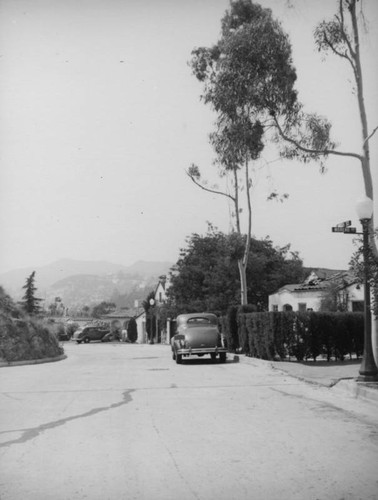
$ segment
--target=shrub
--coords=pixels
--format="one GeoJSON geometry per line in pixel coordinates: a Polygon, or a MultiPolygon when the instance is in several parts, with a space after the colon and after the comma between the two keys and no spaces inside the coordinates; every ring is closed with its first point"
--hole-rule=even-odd
{"type": "Polygon", "coordinates": [[[79,323],[73,322],[68,322],[66,326],[66,329],[68,337],[71,339],[74,333],[79,327],[80,326],[79,323]]]}
{"type": "Polygon", "coordinates": [[[129,321],[127,328],[127,335],[129,342],[134,343],[136,342],[138,337],[137,326],[136,320],[133,318],[132,317],[129,321]]]}
{"type": "Polygon", "coordinates": [[[237,315],[238,307],[236,306],[229,306],[226,316],[222,318],[222,329],[224,333],[226,340],[226,344],[229,352],[236,352],[240,346],[239,342],[238,329],[237,315]]]}
{"type": "MultiPolygon", "coordinates": [[[[347,353],[351,356],[353,352],[358,356],[362,354],[363,344],[364,316],[360,313],[348,313],[310,312],[306,313],[288,312],[253,312],[246,313],[242,311],[237,314],[238,329],[236,340],[234,332],[232,338],[236,346],[237,342],[243,353],[249,356],[266,359],[294,357],[299,361],[311,358],[315,361],[319,355],[325,355],[328,361],[332,358],[344,360],[347,353]]],[[[228,318],[229,324],[234,317],[229,315],[228,318]]]]}
{"type": "Polygon", "coordinates": [[[0,316],[0,357],[8,362],[15,361],[40,359],[59,356],[65,351],[60,346],[57,338],[53,332],[44,324],[40,320],[22,319],[14,319],[2,314],[0,316]]]}

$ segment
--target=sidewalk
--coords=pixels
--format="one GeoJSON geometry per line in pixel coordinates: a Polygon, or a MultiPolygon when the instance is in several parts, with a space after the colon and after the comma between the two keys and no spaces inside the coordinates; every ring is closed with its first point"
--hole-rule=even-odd
{"type": "Polygon", "coordinates": [[[243,355],[234,355],[228,354],[229,360],[234,356],[233,361],[252,364],[261,363],[268,363],[273,369],[278,370],[300,380],[341,391],[355,398],[362,398],[378,404],[378,382],[374,383],[365,383],[357,381],[361,364],[361,360],[357,360],[333,361],[329,362],[325,361],[290,362],[286,361],[267,361],[254,358],[250,358],[243,355]]]}

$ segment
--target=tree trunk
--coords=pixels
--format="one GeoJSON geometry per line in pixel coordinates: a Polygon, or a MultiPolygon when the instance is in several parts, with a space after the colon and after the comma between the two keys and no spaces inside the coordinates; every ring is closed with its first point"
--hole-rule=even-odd
{"type": "Polygon", "coordinates": [[[248,216],[248,225],[245,248],[243,258],[238,261],[239,272],[240,276],[241,292],[241,305],[245,305],[248,303],[247,290],[247,281],[246,272],[248,263],[250,246],[251,240],[252,216],[252,210],[250,192],[249,165],[247,158],[245,164],[245,178],[247,198],[248,216]]]}
{"type": "MultiPolygon", "coordinates": [[[[363,157],[361,164],[365,190],[365,195],[374,201],[373,185],[372,178],[370,160],[370,154],[369,139],[367,117],[364,99],[362,72],[360,53],[359,33],[356,12],[356,1],[354,0],[349,8],[352,22],[355,51],[354,57],[355,65],[355,76],[356,82],[358,103],[361,123],[362,137],[363,157]]],[[[376,363],[378,363],[378,321],[372,312],[372,338],[373,350],[376,363]]],[[[370,224],[370,246],[375,257],[378,261],[378,252],[377,245],[374,234],[374,212],[370,224]]],[[[378,299],[375,293],[374,300],[378,299]]]]}
{"type": "Polygon", "coordinates": [[[247,288],[246,265],[244,262],[244,258],[238,260],[238,264],[240,280],[241,301],[241,305],[245,305],[248,303],[247,292],[247,288]]]}

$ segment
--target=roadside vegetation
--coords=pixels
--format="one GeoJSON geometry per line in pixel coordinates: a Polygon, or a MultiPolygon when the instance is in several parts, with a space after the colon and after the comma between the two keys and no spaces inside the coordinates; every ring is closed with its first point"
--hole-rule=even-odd
{"type": "Polygon", "coordinates": [[[227,340],[227,346],[230,352],[238,352],[247,356],[270,360],[293,360],[301,361],[310,359],[314,361],[318,359],[335,360],[354,359],[362,356],[364,339],[364,317],[362,313],[336,312],[250,312],[244,305],[230,308],[225,316],[221,318],[222,328],[227,340]]]}
{"type": "MultiPolygon", "coordinates": [[[[171,285],[168,291],[168,296],[177,309],[177,313],[207,311],[224,314],[229,307],[240,303],[240,285],[238,263],[239,258],[244,252],[244,238],[235,233],[225,234],[210,224],[205,235],[193,234],[186,239],[187,247],[181,249],[180,256],[172,270],[171,285]]],[[[260,240],[252,237],[249,246],[249,256],[246,270],[247,284],[246,292],[248,304],[253,304],[259,311],[268,310],[268,296],[285,284],[301,282],[304,277],[303,264],[297,252],[291,251],[290,246],[278,247],[268,238],[260,240]]]]}
{"type": "Polygon", "coordinates": [[[59,343],[57,335],[54,331],[53,326],[38,316],[38,307],[34,308],[34,312],[29,313],[27,307],[32,307],[38,303],[32,299],[35,291],[34,286],[34,275],[32,279],[28,278],[26,294],[29,298],[24,300],[21,304],[15,304],[9,295],[0,286],[0,361],[11,362],[29,360],[38,360],[46,358],[53,358],[62,355],[64,352],[59,343]]]}
{"type": "MultiPolygon", "coordinates": [[[[358,0],[338,0],[335,4],[335,15],[329,20],[324,20],[314,27],[314,45],[322,57],[333,56],[345,62],[351,71],[350,78],[344,84],[352,86],[351,91],[356,99],[356,118],[360,127],[360,147],[355,151],[343,150],[332,137],[332,125],[326,117],[305,110],[296,88],[297,75],[293,60],[291,43],[280,22],[274,18],[273,12],[250,0],[233,0],[221,20],[221,31],[219,39],[211,46],[193,48],[190,64],[194,75],[202,85],[201,100],[216,113],[215,130],[210,134],[209,141],[214,149],[214,161],[220,180],[226,180],[224,189],[210,185],[201,175],[200,168],[193,163],[187,170],[187,175],[196,186],[212,194],[224,196],[233,207],[233,233],[239,236],[240,246],[237,258],[239,272],[240,302],[243,306],[249,303],[248,291],[253,275],[248,271],[249,263],[253,257],[249,252],[252,239],[252,205],[251,190],[255,188],[254,173],[261,162],[261,154],[267,144],[277,147],[280,158],[304,162],[318,162],[322,173],[326,173],[326,161],[331,156],[353,159],[357,168],[361,169],[364,195],[374,201],[370,147],[378,128],[377,124],[368,125],[368,108],[365,102],[361,34],[367,31],[367,23],[364,12],[368,7],[358,0]],[[240,214],[245,210],[245,230],[242,231],[240,214]]],[[[378,253],[373,216],[369,222],[371,285],[375,300],[375,316],[377,316],[378,298],[377,271],[378,253]]],[[[266,198],[283,201],[287,196],[286,192],[281,195],[275,191],[266,198]]],[[[361,265],[358,252],[352,262],[353,269],[361,265]]],[[[375,325],[376,335],[378,331],[378,320],[375,325]]]]}

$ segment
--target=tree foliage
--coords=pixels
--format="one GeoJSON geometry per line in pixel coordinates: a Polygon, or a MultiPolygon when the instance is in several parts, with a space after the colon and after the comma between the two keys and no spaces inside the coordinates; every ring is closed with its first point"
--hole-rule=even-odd
{"type": "Polygon", "coordinates": [[[323,292],[323,296],[320,303],[320,311],[325,312],[348,312],[347,294],[345,290],[348,283],[342,280],[340,281],[329,282],[327,289],[323,292]]]}
{"type": "MultiPolygon", "coordinates": [[[[374,315],[378,320],[378,263],[371,245],[369,245],[367,255],[368,277],[370,288],[372,292],[373,298],[371,306],[374,315]]],[[[356,239],[357,248],[352,257],[349,264],[351,269],[361,285],[364,283],[365,277],[363,246],[362,241],[357,241],[356,239]]],[[[375,232],[376,237],[378,237],[378,228],[375,232]]]]}
{"type": "MultiPolygon", "coordinates": [[[[245,239],[236,233],[226,235],[210,225],[206,235],[193,234],[187,238],[187,246],[181,250],[179,259],[173,269],[173,274],[171,278],[171,286],[168,290],[169,297],[175,302],[178,312],[212,311],[219,312],[225,312],[229,306],[238,304],[240,284],[237,262],[244,250],[245,239]]],[[[248,284],[247,294],[249,303],[255,304],[259,309],[266,309],[268,305],[268,296],[284,284],[301,281],[303,274],[302,262],[296,252],[290,252],[290,246],[281,248],[275,247],[270,239],[258,240],[252,238],[250,249],[250,257],[247,270],[248,284]]]]}
{"type": "Polygon", "coordinates": [[[17,318],[21,316],[21,312],[10,296],[6,293],[4,289],[0,285],[0,314],[8,315],[8,316],[12,317],[17,318]]]}
{"type": "Polygon", "coordinates": [[[225,114],[232,119],[238,116],[247,107],[254,116],[258,114],[264,115],[270,110],[280,114],[291,110],[296,101],[296,93],[294,87],[296,73],[292,63],[290,43],[279,22],[273,18],[271,10],[254,3],[250,0],[238,0],[231,3],[222,20],[221,37],[217,44],[209,48],[201,47],[193,50],[192,66],[195,76],[204,83],[203,101],[211,104],[219,114],[225,114]]]}
{"type": "Polygon", "coordinates": [[[206,191],[226,196],[233,202],[237,233],[243,234],[240,221],[240,193],[244,188],[248,218],[244,242],[244,252],[238,262],[241,292],[241,304],[247,304],[247,269],[250,252],[252,221],[252,203],[250,193],[252,182],[250,163],[255,161],[259,158],[264,147],[264,136],[267,131],[266,122],[273,114],[278,116],[292,114],[296,106],[297,95],[294,86],[296,74],[292,64],[290,43],[279,22],[273,18],[271,10],[254,3],[250,0],[232,1],[221,22],[221,36],[218,42],[211,47],[201,47],[193,50],[191,64],[194,75],[203,83],[202,99],[217,112],[216,130],[210,135],[210,141],[214,148],[220,176],[231,175],[232,193],[207,188],[201,180],[199,168],[193,164],[187,172],[192,181],[206,191]],[[244,175],[239,177],[241,170],[244,175]]]}
{"type": "Polygon", "coordinates": [[[127,328],[127,336],[128,340],[132,343],[134,343],[137,341],[138,335],[137,328],[137,324],[135,318],[131,318],[129,321],[127,328]]]}
{"type": "Polygon", "coordinates": [[[110,313],[114,311],[116,307],[116,306],[113,302],[103,301],[92,308],[92,315],[94,318],[98,318],[102,316],[110,313]]]}
{"type": "Polygon", "coordinates": [[[21,304],[26,313],[33,315],[40,313],[40,303],[43,299],[35,297],[35,293],[37,289],[35,285],[35,271],[33,271],[27,279],[25,285],[22,287],[25,291],[21,304]]]}

